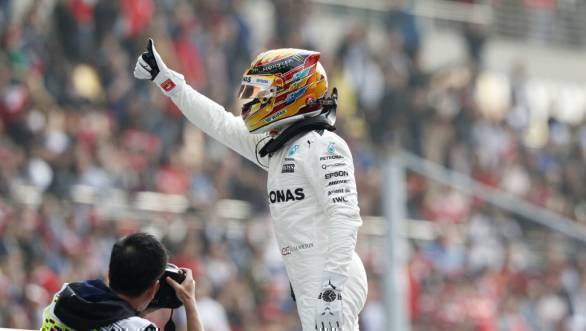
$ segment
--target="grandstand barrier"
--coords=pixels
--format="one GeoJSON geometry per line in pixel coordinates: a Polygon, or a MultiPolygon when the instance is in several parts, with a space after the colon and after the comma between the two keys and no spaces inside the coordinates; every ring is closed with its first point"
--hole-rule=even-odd
{"type": "MultiPolygon", "coordinates": [[[[383,195],[384,217],[386,224],[382,230],[386,237],[385,246],[387,254],[390,258],[387,262],[385,267],[386,277],[384,283],[387,323],[387,330],[410,331],[410,322],[408,308],[408,300],[406,270],[409,253],[408,239],[413,237],[413,231],[410,227],[406,214],[406,172],[411,171],[431,180],[435,181],[479,199],[499,208],[522,217],[528,221],[546,227],[563,235],[586,244],[586,227],[580,225],[569,219],[536,205],[530,203],[511,194],[485,185],[464,174],[452,170],[403,150],[398,150],[391,153],[385,163],[384,172],[383,195]]],[[[425,226],[418,231],[426,238],[432,239],[433,235],[426,234],[425,226]]]]}
{"type": "Polygon", "coordinates": [[[437,23],[445,22],[458,24],[463,23],[479,24],[488,27],[488,30],[501,37],[518,40],[518,39],[531,40],[539,37],[540,31],[545,39],[536,41],[550,47],[550,43],[565,48],[584,48],[586,44],[586,6],[578,1],[570,1],[562,2],[550,9],[548,20],[544,22],[535,16],[534,8],[520,1],[492,1],[484,0],[472,2],[463,2],[444,0],[408,0],[403,4],[399,1],[377,0],[311,0],[315,4],[332,8],[344,8],[349,10],[367,12],[375,15],[384,13],[399,6],[416,16],[428,19],[437,23]],[[536,26],[543,23],[547,26],[536,26]]]}
{"type": "Polygon", "coordinates": [[[530,221],[549,228],[566,236],[586,243],[586,228],[570,219],[559,215],[544,208],[528,202],[511,194],[485,185],[475,180],[468,176],[446,168],[440,165],[421,158],[411,153],[405,151],[397,152],[396,156],[392,156],[392,162],[399,163],[399,167],[403,167],[428,178],[454,188],[458,190],[481,199],[493,205],[523,217],[530,221]]]}

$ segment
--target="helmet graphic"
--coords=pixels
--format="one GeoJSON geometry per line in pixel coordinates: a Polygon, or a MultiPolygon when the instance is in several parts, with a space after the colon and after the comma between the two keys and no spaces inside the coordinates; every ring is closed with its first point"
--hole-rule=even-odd
{"type": "Polygon", "coordinates": [[[257,133],[266,132],[276,127],[308,117],[318,115],[321,111],[321,104],[314,102],[324,97],[328,88],[327,76],[323,67],[319,62],[320,52],[297,49],[278,49],[267,51],[258,55],[244,74],[238,96],[244,103],[241,115],[250,133],[257,133]]]}

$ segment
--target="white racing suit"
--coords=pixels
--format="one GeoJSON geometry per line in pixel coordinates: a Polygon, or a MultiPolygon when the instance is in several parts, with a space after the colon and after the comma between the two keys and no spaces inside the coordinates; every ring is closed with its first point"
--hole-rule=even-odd
{"type": "Polygon", "coordinates": [[[276,236],[296,300],[297,307],[304,331],[315,330],[315,306],[325,278],[332,275],[341,280],[342,296],[344,331],[358,331],[358,315],[364,305],[367,294],[367,282],[364,267],[355,250],[358,228],[362,222],[359,212],[352,157],[347,145],[341,137],[329,131],[318,132],[312,131],[291,140],[272,155],[261,158],[257,152],[270,140],[267,134],[250,134],[241,119],[228,112],[221,106],[194,90],[184,82],[181,76],[173,78],[174,86],[166,93],[189,120],[207,134],[261,167],[268,171],[268,198],[276,236]]]}

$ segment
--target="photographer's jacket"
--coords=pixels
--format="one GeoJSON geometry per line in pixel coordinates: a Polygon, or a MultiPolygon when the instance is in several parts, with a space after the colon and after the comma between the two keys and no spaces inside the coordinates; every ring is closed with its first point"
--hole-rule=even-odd
{"type": "Polygon", "coordinates": [[[137,312],[124,300],[119,297],[103,282],[99,280],[92,280],[83,282],[66,284],[55,296],[51,305],[46,308],[43,314],[43,323],[40,331],[98,330],[103,331],[126,330],[139,330],[143,331],[158,330],[150,321],[137,316],[137,312]]]}

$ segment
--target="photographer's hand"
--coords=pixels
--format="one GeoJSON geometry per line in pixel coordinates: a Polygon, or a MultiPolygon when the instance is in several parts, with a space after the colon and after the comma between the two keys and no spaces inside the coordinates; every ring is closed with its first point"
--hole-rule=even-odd
{"type": "Polygon", "coordinates": [[[185,273],[185,280],[180,284],[168,276],[166,279],[167,283],[174,289],[178,299],[182,302],[185,308],[187,320],[187,331],[204,331],[203,326],[200,321],[195,299],[195,282],[191,270],[186,268],[181,268],[185,273]]]}
{"type": "Polygon", "coordinates": [[[181,268],[185,273],[185,277],[184,281],[180,284],[176,282],[176,281],[169,277],[166,278],[167,283],[175,290],[177,297],[186,307],[195,305],[195,282],[193,278],[192,271],[186,268],[181,268]]]}

